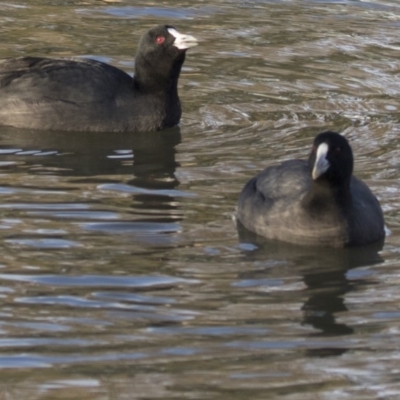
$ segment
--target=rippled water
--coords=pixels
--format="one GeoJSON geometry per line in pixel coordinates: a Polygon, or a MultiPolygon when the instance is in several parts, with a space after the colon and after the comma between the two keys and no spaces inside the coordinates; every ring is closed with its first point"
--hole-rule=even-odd
{"type": "Polygon", "coordinates": [[[192,2],[66,1],[33,0],[0,2],[0,56],[37,55],[94,57],[133,72],[135,46],[142,32],[157,23],[168,23],[201,39],[201,45],[189,51],[180,82],[183,116],[180,128],[149,134],[119,134],[40,132],[0,127],[0,343],[0,399],[302,399],[399,399],[400,309],[400,221],[400,122],[400,5],[395,1],[245,1],[192,2]],[[342,131],[351,141],[356,157],[356,171],[379,196],[391,234],[384,243],[361,249],[315,249],[263,242],[237,230],[232,219],[238,194],[246,181],[266,165],[294,157],[306,157],[314,134],[327,128],[342,131]]]}

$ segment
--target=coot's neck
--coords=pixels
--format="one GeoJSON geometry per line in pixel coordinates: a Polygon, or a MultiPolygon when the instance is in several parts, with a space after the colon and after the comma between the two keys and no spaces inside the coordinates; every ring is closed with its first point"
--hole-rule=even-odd
{"type": "Polygon", "coordinates": [[[133,82],[134,87],[143,94],[151,94],[166,95],[169,99],[178,98],[178,81],[180,73],[185,57],[185,52],[182,52],[179,57],[171,62],[158,64],[147,60],[147,59],[139,54],[135,60],[135,72],[133,82]]]}
{"type": "Polygon", "coordinates": [[[351,202],[350,179],[340,184],[334,184],[325,179],[319,179],[312,182],[311,188],[302,201],[302,205],[311,212],[320,212],[329,208],[334,207],[341,211],[344,215],[350,208],[351,202]]]}

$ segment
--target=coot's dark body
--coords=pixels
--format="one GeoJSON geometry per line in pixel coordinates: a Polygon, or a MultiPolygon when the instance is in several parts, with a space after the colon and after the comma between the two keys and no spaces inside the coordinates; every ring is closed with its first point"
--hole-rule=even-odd
{"type": "Polygon", "coordinates": [[[324,132],[316,137],[309,161],[299,160],[290,160],[276,166],[269,167],[248,182],[243,189],[239,198],[237,218],[245,228],[262,236],[292,243],[311,245],[323,245],[339,247],[348,245],[352,246],[369,244],[382,239],[385,235],[383,214],[378,201],[366,184],[352,175],[353,163],[351,148],[343,137],[333,132],[324,132]]]}
{"type": "Polygon", "coordinates": [[[110,65],[98,61],[85,59],[54,59],[29,57],[0,60],[0,125],[7,125],[22,128],[85,131],[153,131],[178,125],[181,115],[181,110],[177,86],[179,76],[187,48],[194,46],[197,42],[194,37],[180,34],[173,28],[168,26],[159,26],[148,31],[141,39],[135,60],[135,74],[133,78],[121,70],[110,65]]]}

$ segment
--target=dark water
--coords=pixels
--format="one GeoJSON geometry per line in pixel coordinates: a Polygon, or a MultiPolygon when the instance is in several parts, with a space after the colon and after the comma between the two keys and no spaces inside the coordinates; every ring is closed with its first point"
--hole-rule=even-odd
{"type": "Polygon", "coordinates": [[[400,5],[395,1],[245,1],[193,2],[68,1],[32,0],[0,2],[0,56],[37,55],[94,57],[133,72],[135,46],[142,32],[157,23],[168,23],[201,39],[201,45],[189,51],[180,82],[183,117],[179,128],[157,133],[133,135],[26,131],[0,127],[0,370],[0,399],[302,399],[396,399],[400,397],[400,289],[400,175],[399,171],[400,141],[400,5]],[[259,241],[236,229],[233,218],[237,196],[245,182],[265,165],[295,157],[306,157],[314,134],[327,128],[342,131],[350,140],[356,155],[356,174],[368,183],[381,200],[390,234],[384,243],[361,249],[313,249],[259,241]]]}

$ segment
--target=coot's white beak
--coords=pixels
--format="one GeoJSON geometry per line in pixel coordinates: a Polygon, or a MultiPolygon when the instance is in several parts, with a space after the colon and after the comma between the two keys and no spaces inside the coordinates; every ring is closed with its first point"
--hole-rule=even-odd
{"type": "Polygon", "coordinates": [[[185,35],[181,34],[176,30],[173,28],[168,28],[168,32],[173,36],[175,37],[175,40],[173,44],[176,47],[181,50],[185,50],[191,47],[198,45],[198,42],[196,38],[190,35],[185,35]]]}
{"type": "Polygon", "coordinates": [[[315,163],[312,172],[312,176],[313,180],[315,180],[328,170],[328,169],[330,165],[329,161],[327,160],[327,156],[329,148],[327,144],[323,143],[318,146],[317,150],[315,163]]]}

